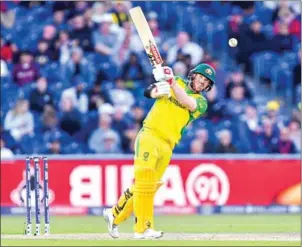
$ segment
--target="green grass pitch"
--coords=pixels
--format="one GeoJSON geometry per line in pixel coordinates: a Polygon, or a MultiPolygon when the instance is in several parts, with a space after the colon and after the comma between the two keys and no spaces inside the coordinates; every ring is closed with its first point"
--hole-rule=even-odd
{"type": "MultiPolygon", "coordinates": [[[[162,230],[167,233],[177,233],[181,234],[190,233],[234,233],[238,234],[249,233],[257,233],[261,234],[272,233],[280,234],[289,233],[300,233],[300,215],[237,215],[197,216],[193,215],[191,216],[157,216],[155,220],[156,228],[162,230]]],[[[154,240],[143,240],[139,241],[131,240],[99,240],[87,239],[83,240],[71,239],[1,239],[1,246],[18,246],[41,246],[45,245],[68,246],[186,246],[283,246],[301,246],[301,242],[288,240],[282,241],[261,241],[256,239],[252,240],[154,240]]],[[[53,216],[51,219],[51,236],[55,234],[73,234],[106,233],[107,227],[102,217],[98,216],[53,216]]],[[[25,217],[9,216],[1,216],[1,235],[22,235],[24,231],[24,225],[25,217]]],[[[120,233],[132,233],[133,224],[133,220],[129,219],[120,226],[120,233]]],[[[43,224],[40,225],[43,233],[43,224]]]]}

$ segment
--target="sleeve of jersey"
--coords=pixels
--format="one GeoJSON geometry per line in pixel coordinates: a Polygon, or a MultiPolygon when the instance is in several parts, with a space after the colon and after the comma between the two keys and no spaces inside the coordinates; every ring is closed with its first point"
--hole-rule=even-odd
{"type": "Polygon", "coordinates": [[[207,109],[207,100],[203,97],[199,95],[194,97],[195,99],[196,97],[197,107],[195,111],[191,113],[191,116],[195,119],[199,118],[202,114],[204,114],[207,109]]]}
{"type": "Polygon", "coordinates": [[[175,76],[174,78],[177,84],[183,88],[185,83],[184,82],[179,76],[175,76]]]}

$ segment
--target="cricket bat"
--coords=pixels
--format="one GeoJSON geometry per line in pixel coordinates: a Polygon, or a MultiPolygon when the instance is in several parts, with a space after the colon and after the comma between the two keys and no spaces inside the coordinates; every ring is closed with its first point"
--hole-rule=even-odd
{"type": "Polygon", "coordinates": [[[163,62],[154,38],[147,21],[141,8],[139,7],[134,7],[129,10],[131,18],[135,26],[143,45],[148,57],[151,64],[153,68],[160,67],[162,66],[163,62]]]}

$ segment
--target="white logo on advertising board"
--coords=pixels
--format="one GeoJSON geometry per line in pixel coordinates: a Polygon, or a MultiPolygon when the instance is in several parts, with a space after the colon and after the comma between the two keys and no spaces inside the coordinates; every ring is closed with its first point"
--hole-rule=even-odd
{"type": "Polygon", "coordinates": [[[209,201],[214,203],[217,205],[222,205],[226,203],[229,197],[230,190],[230,186],[228,178],[224,171],[219,167],[214,164],[201,164],[194,168],[190,173],[187,179],[186,184],[186,191],[188,200],[190,204],[195,206],[199,205],[203,202],[209,201]]]}

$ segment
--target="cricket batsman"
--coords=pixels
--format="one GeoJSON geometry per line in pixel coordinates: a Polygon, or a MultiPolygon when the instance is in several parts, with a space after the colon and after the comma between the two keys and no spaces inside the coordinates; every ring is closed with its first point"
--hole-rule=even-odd
{"type": "Polygon", "coordinates": [[[200,64],[192,70],[191,70],[186,81],[179,77],[175,77],[171,68],[167,67],[158,67],[152,70],[154,77],[157,82],[152,84],[145,89],[144,96],[148,98],[156,98],[155,103],[144,121],[143,126],[136,137],[134,161],[134,185],[123,193],[116,205],[109,209],[105,209],[103,212],[104,217],[107,222],[109,234],[114,238],[119,238],[118,225],[128,218],[133,212],[135,217],[134,234],[134,239],[155,239],[163,236],[163,232],[154,230],[153,210],[154,206],[153,204],[155,193],[162,184],[161,179],[170,161],[174,147],[179,141],[185,128],[189,123],[198,118],[207,110],[207,100],[200,94],[203,92],[209,92],[215,83],[216,72],[212,67],[207,64],[200,64]]]}

